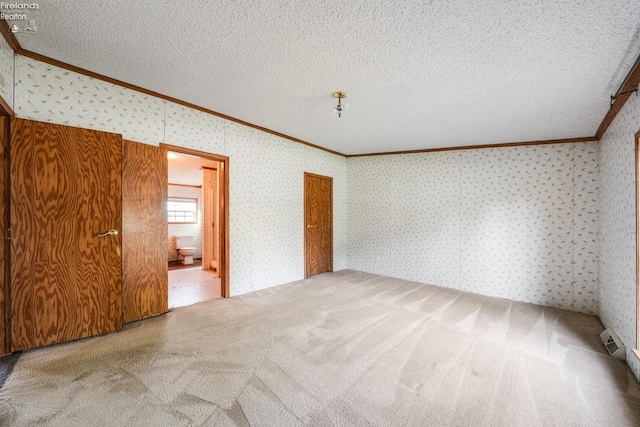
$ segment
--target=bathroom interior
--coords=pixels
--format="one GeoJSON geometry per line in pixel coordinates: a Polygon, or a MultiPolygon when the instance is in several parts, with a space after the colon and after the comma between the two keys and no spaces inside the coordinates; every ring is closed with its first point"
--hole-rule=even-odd
{"type": "Polygon", "coordinates": [[[167,204],[168,224],[169,308],[175,308],[221,297],[220,265],[218,261],[220,256],[220,244],[218,235],[219,212],[218,203],[220,176],[219,162],[182,153],[168,152],[168,200],[167,204]]]}

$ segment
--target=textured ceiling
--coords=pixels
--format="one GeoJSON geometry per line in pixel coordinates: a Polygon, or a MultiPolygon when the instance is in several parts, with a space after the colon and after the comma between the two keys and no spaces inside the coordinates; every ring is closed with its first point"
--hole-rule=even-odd
{"type": "Polygon", "coordinates": [[[38,2],[41,9],[29,13],[37,19],[38,33],[17,35],[22,47],[40,54],[204,107],[341,153],[352,154],[593,136],[609,107],[609,98],[617,89],[640,53],[640,0],[457,0],[437,1],[369,0],[287,1],[269,0],[203,1],[151,0],[107,1],[67,0],[38,2]],[[340,119],[331,111],[336,101],[331,95],[336,90],[346,91],[350,107],[340,119]]]}

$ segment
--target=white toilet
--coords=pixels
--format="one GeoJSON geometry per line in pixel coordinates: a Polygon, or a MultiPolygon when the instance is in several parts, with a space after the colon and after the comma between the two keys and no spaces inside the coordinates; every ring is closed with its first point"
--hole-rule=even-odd
{"type": "Polygon", "coordinates": [[[193,245],[193,236],[176,236],[176,246],[178,250],[178,254],[183,257],[182,262],[183,265],[194,264],[193,257],[197,249],[193,245]]]}

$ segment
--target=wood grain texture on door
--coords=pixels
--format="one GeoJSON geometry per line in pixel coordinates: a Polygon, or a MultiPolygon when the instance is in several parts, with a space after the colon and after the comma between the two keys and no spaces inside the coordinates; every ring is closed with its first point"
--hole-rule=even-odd
{"type": "Polygon", "coordinates": [[[333,271],[333,219],[332,196],[332,178],[308,173],[304,173],[304,180],[305,254],[305,277],[327,272],[333,271]]]}
{"type": "Polygon", "coordinates": [[[9,226],[9,162],[4,153],[9,146],[9,117],[0,117],[0,226],[0,357],[10,353],[10,330],[9,323],[5,319],[5,312],[9,311],[10,292],[9,255],[9,241],[5,239],[5,232],[9,226]]]}
{"type": "Polygon", "coordinates": [[[214,168],[203,166],[203,229],[202,234],[203,238],[202,253],[203,270],[210,270],[214,273],[216,277],[220,277],[219,246],[219,201],[220,193],[218,189],[219,181],[219,167],[214,168]]]}
{"type": "Polygon", "coordinates": [[[12,119],[10,124],[11,166],[10,222],[12,231],[11,250],[11,350],[16,351],[121,330],[121,235],[97,237],[110,229],[120,230],[121,222],[121,135],[18,119],[12,119]]]}
{"type": "Polygon", "coordinates": [[[123,322],[127,323],[168,312],[168,259],[166,250],[168,243],[167,223],[168,171],[167,150],[159,147],[123,140],[122,190],[123,268],[122,276],[123,284],[123,322]]]}
{"type": "Polygon", "coordinates": [[[214,243],[214,219],[213,210],[214,186],[215,176],[217,172],[215,169],[208,167],[202,167],[203,178],[202,185],[202,267],[203,270],[213,270],[218,268],[213,265],[214,251],[213,247],[214,243]]]}

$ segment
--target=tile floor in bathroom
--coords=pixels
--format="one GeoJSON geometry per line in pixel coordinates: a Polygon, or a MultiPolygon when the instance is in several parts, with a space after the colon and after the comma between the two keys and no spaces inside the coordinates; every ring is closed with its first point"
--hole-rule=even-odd
{"type": "Polygon", "coordinates": [[[221,280],[215,276],[213,272],[202,270],[201,265],[193,268],[187,268],[176,270],[172,270],[168,272],[169,280],[169,308],[175,308],[194,304],[216,298],[221,298],[221,280]]]}

